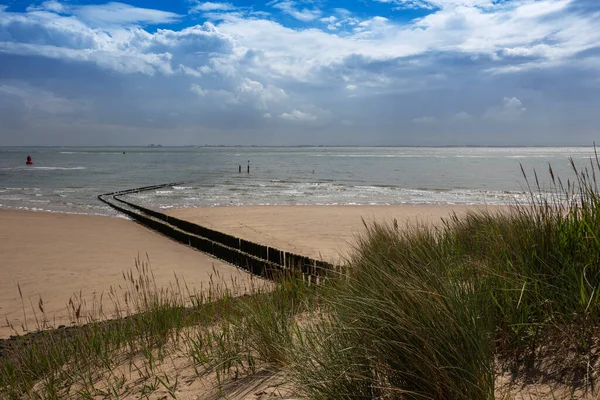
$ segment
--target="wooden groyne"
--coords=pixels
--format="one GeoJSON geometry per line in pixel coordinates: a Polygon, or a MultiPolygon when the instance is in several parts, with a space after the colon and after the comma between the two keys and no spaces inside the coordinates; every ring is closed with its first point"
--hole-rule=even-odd
{"type": "Polygon", "coordinates": [[[195,248],[200,251],[266,279],[275,280],[290,273],[300,273],[312,281],[316,281],[333,270],[334,266],[329,263],[256,243],[230,235],[158,212],[122,199],[125,195],[179,185],[183,182],[165,184],[149,186],[103,194],[98,196],[99,200],[143,225],[158,232],[178,242],[195,248]]]}

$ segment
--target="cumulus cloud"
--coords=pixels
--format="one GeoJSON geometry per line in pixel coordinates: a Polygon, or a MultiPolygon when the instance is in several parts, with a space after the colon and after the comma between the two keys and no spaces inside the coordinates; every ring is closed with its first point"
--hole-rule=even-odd
{"type": "Polygon", "coordinates": [[[486,112],[483,117],[489,119],[500,121],[513,121],[517,119],[525,113],[526,109],[523,104],[518,98],[514,97],[504,97],[501,106],[489,108],[486,112]]]}
{"type": "MultiPolygon", "coordinates": [[[[137,7],[116,2],[84,6],[50,0],[16,13],[12,7],[0,6],[0,86],[4,87],[0,121],[13,108],[48,113],[48,107],[25,102],[14,89],[40,91],[42,98],[75,102],[88,96],[92,124],[108,118],[117,126],[147,130],[149,117],[155,127],[166,127],[171,132],[196,132],[194,125],[213,132],[232,132],[237,126],[255,126],[257,133],[287,121],[316,121],[331,127],[333,136],[344,140],[352,135],[387,135],[400,131],[432,132],[443,128],[443,122],[470,121],[452,126],[493,133],[509,127],[504,121],[524,124],[533,121],[554,121],[572,116],[587,132],[599,122],[594,110],[600,105],[595,91],[599,80],[600,16],[600,4],[589,0],[522,0],[510,2],[483,0],[387,0],[390,7],[421,7],[424,17],[401,21],[376,15],[360,16],[342,8],[321,12],[322,2],[272,1],[269,15],[238,8],[228,2],[197,2],[189,4],[206,22],[196,25],[199,17],[137,7]],[[344,135],[336,136],[335,127],[344,128],[344,135]],[[517,95],[498,103],[508,93],[517,95]],[[290,16],[296,19],[289,27],[290,16]],[[355,119],[364,114],[370,118],[355,119]]],[[[290,136],[302,124],[287,124],[290,136]]],[[[548,123],[555,131],[561,125],[548,123]]]]}
{"type": "Polygon", "coordinates": [[[211,102],[216,102],[212,104],[219,104],[223,106],[239,104],[240,100],[236,94],[232,92],[226,90],[220,89],[205,89],[200,85],[195,83],[190,86],[190,90],[197,95],[202,98],[204,98],[211,102]]]}
{"type": "Polygon", "coordinates": [[[63,12],[65,11],[65,7],[62,4],[55,0],[51,0],[43,2],[39,5],[32,5],[28,7],[27,6],[27,11],[31,12],[32,11],[38,11],[43,10],[50,11],[58,13],[63,12]]]}
{"type": "Polygon", "coordinates": [[[245,77],[237,88],[241,96],[246,97],[248,102],[252,103],[258,110],[267,110],[273,105],[285,101],[288,96],[284,90],[273,85],[264,85],[258,82],[245,77]]]}
{"type": "Polygon", "coordinates": [[[211,2],[201,2],[191,8],[191,12],[202,12],[225,11],[229,11],[237,8],[229,3],[211,2]]]}
{"type": "Polygon", "coordinates": [[[319,21],[327,25],[327,29],[333,31],[354,26],[361,22],[357,18],[351,17],[347,14],[341,13],[342,17],[338,16],[332,15],[328,17],[320,18],[319,21]]]}
{"type": "MultiPolygon", "coordinates": [[[[331,16],[320,21],[337,30],[341,22],[353,24],[352,33],[343,36],[313,29],[291,29],[271,20],[256,17],[248,18],[238,15],[232,15],[218,24],[187,28],[181,31],[160,30],[154,33],[138,30],[104,32],[93,28],[112,24],[131,25],[148,23],[171,22],[179,18],[176,14],[128,6],[121,3],[85,6],[62,6],[54,1],[41,4],[45,12],[14,13],[2,12],[0,16],[0,38],[3,30],[14,40],[0,42],[0,50],[24,54],[40,54],[102,63],[108,54],[122,59],[113,65],[124,72],[137,71],[170,73],[174,70],[197,67],[168,56],[190,44],[196,37],[226,44],[229,55],[214,57],[209,42],[204,49],[197,40],[197,48],[185,47],[190,60],[206,54],[215,69],[233,76],[248,51],[259,54],[254,60],[256,71],[263,67],[265,73],[302,80],[315,79],[309,75],[320,69],[343,64],[348,60],[359,57],[364,60],[363,72],[368,73],[376,63],[440,52],[462,54],[488,62],[487,70],[509,72],[524,68],[545,68],[567,62],[583,50],[600,46],[600,32],[595,28],[598,17],[584,15],[556,18],[572,0],[548,0],[544,2],[524,0],[513,5],[489,3],[494,12],[476,7],[477,2],[464,0],[460,8],[448,9],[448,4],[459,4],[439,1],[445,7],[411,23],[399,25],[377,16],[360,21],[341,16],[331,16]],[[63,51],[64,44],[83,50],[67,52],[63,51]],[[45,35],[35,35],[36,43],[31,43],[33,29],[45,35]]],[[[203,2],[196,6],[208,10],[223,10],[229,7],[228,3],[203,2]]],[[[290,1],[270,3],[286,12],[295,9],[296,4],[290,1]]],[[[299,19],[308,21],[318,17],[316,8],[299,19]]],[[[377,79],[393,77],[393,69],[378,75],[377,79]]],[[[103,62],[109,68],[111,63],[103,62]]]]}
{"type": "Polygon", "coordinates": [[[218,99],[225,105],[243,105],[254,108],[268,115],[270,110],[279,108],[282,102],[286,100],[288,96],[284,90],[271,84],[265,84],[244,77],[238,85],[229,90],[217,89],[207,89],[196,83],[191,84],[190,90],[200,97],[205,98],[218,99]]]}

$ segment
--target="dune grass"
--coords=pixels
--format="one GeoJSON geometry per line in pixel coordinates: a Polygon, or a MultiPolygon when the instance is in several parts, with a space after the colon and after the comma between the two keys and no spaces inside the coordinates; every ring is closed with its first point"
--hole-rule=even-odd
{"type": "Polygon", "coordinates": [[[8,348],[0,361],[0,398],[33,398],[121,398],[132,393],[147,396],[161,388],[172,398],[177,398],[178,376],[167,375],[157,366],[177,350],[183,352],[197,379],[214,373],[217,387],[265,369],[282,374],[296,396],[314,399],[490,399],[504,396],[497,386],[498,374],[508,371],[513,382],[550,381],[567,388],[572,397],[595,393],[599,325],[600,243],[600,201],[595,175],[600,169],[597,157],[582,172],[572,163],[575,178],[564,183],[549,170],[550,187],[542,188],[535,174],[531,182],[523,171],[530,195],[529,201],[501,212],[479,209],[463,217],[449,216],[440,227],[417,225],[398,227],[396,222],[366,223],[364,233],[357,238],[342,274],[331,273],[319,285],[309,284],[297,275],[284,276],[277,285],[256,282],[241,297],[235,283],[226,284],[217,277],[203,293],[191,293],[179,279],[170,288],[156,288],[146,262],[124,277],[129,284],[125,293],[110,295],[120,320],[90,323],[79,329],[40,333],[40,338],[8,348]],[[143,388],[132,388],[124,376],[110,372],[126,361],[145,377],[143,388]]]}
{"type": "MultiPolygon", "coordinates": [[[[492,399],[500,392],[495,386],[497,374],[509,370],[513,379],[541,379],[568,387],[570,393],[593,393],[597,367],[600,266],[600,201],[595,175],[600,169],[597,158],[581,172],[572,163],[575,179],[564,184],[549,170],[551,188],[541,188],[536,175],[534,185],[529,186],[530,200],[525,204],[517,204],[509,211],[495,212],[485,209],[470,212],[464,217],[450,216],[440,229],[417,225],[398,230],[397,224],[367,224],[365,233],[358,239],[349,261],[349,274],[323,288],[324,320],[306,331],[311,338],[302,342],[306,348],[293,374],[299,387],[312,399],[389,398],[434,399],[492,399]]],[[[530,181],[523,171],[527,186],[530,181]]]]}

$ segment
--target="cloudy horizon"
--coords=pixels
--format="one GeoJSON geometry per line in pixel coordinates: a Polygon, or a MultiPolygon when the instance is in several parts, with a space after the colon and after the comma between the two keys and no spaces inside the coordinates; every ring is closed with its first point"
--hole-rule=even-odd
{"type": "Polygon", "coordinates": [[[216,145],[592,145],[600,125],[600,3],[595,0],[362,0],[354,2],[335,0],[273,0],[255,4],[247,0],[222,2],[137,0],[118,2],[0,0],[0,146],[43,145],[216,145]]]}

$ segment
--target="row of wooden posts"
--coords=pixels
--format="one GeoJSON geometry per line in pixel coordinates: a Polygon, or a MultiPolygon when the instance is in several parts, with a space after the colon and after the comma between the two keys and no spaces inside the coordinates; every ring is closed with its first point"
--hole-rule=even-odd
{"type": "Polygon", "coordinates": [[[120,196],[172,186],[181,185],[182,181],[168,184],[155,185],[103,194],[98,196],[100,200],[115,209],[125,214],[142,225],[159,232],[172,239],[248,271],[249,272],[267,279],[276,280],[287,274],[294,273],[302,274],[311,281],[316,281],[333,270],[334,266],[327,262],[296,254],[235,237],[212,229],[158,212],[122,199],[120,196]]]}

